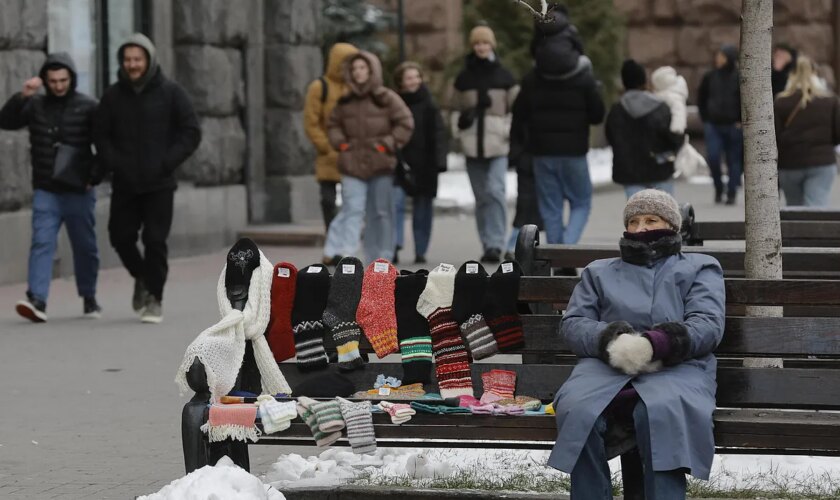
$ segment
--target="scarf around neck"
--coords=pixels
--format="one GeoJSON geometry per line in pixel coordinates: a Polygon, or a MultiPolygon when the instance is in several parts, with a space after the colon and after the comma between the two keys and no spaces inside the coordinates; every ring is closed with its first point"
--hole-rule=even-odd
{"type": "Polygon", "coordinates": [[[631,264],[649,266],[661,259],[679,253],[681,249],[682,238],[676,231],[666,229],[635,233],[629,233],[625,232],[619,243],[620,251],[622,260],[631,264]]]}

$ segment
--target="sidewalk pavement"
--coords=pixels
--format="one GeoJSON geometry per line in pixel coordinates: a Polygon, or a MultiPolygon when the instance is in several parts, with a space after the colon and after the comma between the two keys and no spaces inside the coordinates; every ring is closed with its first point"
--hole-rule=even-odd
{"type": "MultiPolygon", "coordinates": [[[[53,281],[48,309],[50,321],[40,325],[25,323],[14,313],[13,304],[24,295],[25,283],[0,287],[0,482],[0,499],[97,498],[126,498],[151,493],[184,474],[180,437],[180,410],[187,397],[179,396],[173,378],[186,346],[200,331],[218,320],[214,292],[225,255],[225,248],[204,255],[172,260],[164,304],[164,322],[159,325],[141,325],[129,306],[133,281],[122,268],[101,271],[98,296],[105,311],[101,320],[81,320],[82,305],[71,278],[53,281]]],[[[433,263],[444,261],[457,264],[481,255],[473,217],[462,215],[437,216],[428,259],[433,263]]],[[[616,244],[622,230],[621,213],[625,201],[622,190],[598,192],[583,243],[616,244]]],[[[681,184],[677,188],[679,200],[694,202],[698,220],[743,220],[743,200],[735,208],[712,204],[712,187],[681,184]]],[[[320,248],[264,247],[267,257],[274,262],[285,260],[303,266],[320,260],[320,248]]],[[[283,450],[269,446],[252,447],[252,472],[261,474],[283,450]]],[[[402,259],[413,262],[410,230],[402,259]]],[[[840,190],[835,186],[832,206],[840,206],[840,190]]],[[[312,453],[311,447],[291,451],[312,453]]]]}

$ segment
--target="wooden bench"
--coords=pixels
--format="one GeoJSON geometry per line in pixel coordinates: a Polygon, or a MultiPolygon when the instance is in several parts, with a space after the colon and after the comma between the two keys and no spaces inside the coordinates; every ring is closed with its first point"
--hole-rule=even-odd
{"type": "MultiPolygon", "coordinates": [[[[784,247],[827,247],[840,248],[840,210],[814,209],[804,207],[785,208],[780,211],[782,242],[784,247]]],[[[691,215],[684,227],[684,244],[691,246],[699,246],[708,241],[743,241],[745,237],[745,223],[741,221],[695,221],[693,215],[693,209],[687,209],[691,211],[691,215]]],[[[687,213],[684,207],[683,214],[687,213]]]]}
{"type": "MultiPolygon", "coordinates": [[[[840,414],[823,410],[840,410],[840,318],[747,318],[727,314],[725,337],[716,352],[721,361],[718,371],[718,409],[714,415],[716,447],[719,452],[824,455],[840,456],[840,414]],[[737,361],[745,357],[785,357],[785,368],[743,368],[737,361]]],[[[553,416],[504,417],[465,415],[433,415],[417,413],[407,424],[393,425],[386,414],[373,415],[379,446],[549,449],[555,444],[556,428],[553,416]]],[[[517,353],[522,355],[522,363],[478,363],[471,365],[475,395],[482,394],[481,373],[497,367],[517,372],[517,394],[530,395],[549,403],[572,371],[575,360],[558,333],[560,314],[529,314],[522,317],[526,345],[517,353]]],[[[792,305],[815,304],[840,307],[840,281],[785,280],[773,281],[726,278],[727,310],[750,305],[792,305]]],[[[184,408],[182,426],[186,472],[216,461],[222,454],[239,455],[237,462],[247,466],[247,446],[240,443],[210,443],[198,429],[207,419],[209,394],[197,394],[184,408]]],[[[521,281],[519,299],[532,304],[566,304],[579,278],[565,277],[526,276],[521,281]]],[[[371,388],[378,373],[401,378],[402,368],[398,358],[392,362],[370,363],[364,369],[347,374],[359,390],[371,388]]],[[[314,445],[309,428],[297,418],[288,431],[261,437],[257,444],[290,445],[314,445]]],[[[521,235],[516,258],[533,263],[537,244],[534,228],[527,228],[521,235]]],[[[292,387],[306,378],[293,363],[281,363],[281,369],[292,387]]],[[[363,340],[362,350],[372,352],[370,346],[363,340]]],[[[429,392],[437,392],[435,384],[426,387],[429,392]]],[[[336,444],[347,445],[345,438],[336,444]]]]}

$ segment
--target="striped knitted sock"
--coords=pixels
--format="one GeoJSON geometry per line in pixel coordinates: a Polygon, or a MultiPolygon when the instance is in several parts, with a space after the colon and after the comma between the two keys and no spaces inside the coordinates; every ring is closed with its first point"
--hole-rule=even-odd
{"type": "Polygon", "coordinates": [[[342,430],[345,426],[342,416],[339,403],[333,400],[321,402],[315,402],[311,407],[316,416],[320,430],[328,433],[342,430]]]}
{"type": "Polygon", "coordinates": [[[347,430],[347,435],[353,452],[357,454],[373,453],[376,449],[376,443],[374,429],[371,412],[371,405],[369,401],[354,403],[340,398],[336,398],[340,404],[341,412],[346,424],[347,430]]]}
{"type": "Polygon", "coordinates": [[[482,374],[482,380],[485,392],[491,393],[503,398],[514,398],[516,379],[516,372],[508,370],[493,369],[482,374]]]}
{"type": "Polygon", "coordinates": [[[362,335],[361,329],[355,320],[357,310],[361,296],[362,283],[364,274],[364,268],[360,260],[354,257],[344,257],[339,262],[332,280],[326,308],[323,315],[323,321],[329,329],[334,340],[338,354],[338,368],[343,371],[351,371],[364,366],[364,362],[359,353],[359,341],[362,335]]]}
{"type": "Polygon", "coordinates": [[[421,383],[429,383],[431,379],[431,371],[433,358],[431,337],[427,319],[417,312],[416,306],[419,297],[426,285],[427,271],[420,271],[413,273],[406,271],[402,271],[395,284],[395,305],[397,324],[397,332],[403,368],[403,379],[404,384],[421,383]]]}
{"type": "Polygon", "coordinates": [[[470,261],[463,264],[456,274],[452,308],[453,317],[459,325],[461,333],[471,354],[474,359],[484,359],[498,352],[498,347],[495,339],[484,318],[482,313],[488,276],[483,266],[475,261],[470,261]]]}
{"type": "Polygon", "coordinates": [[[396,268],[384,259],[377,259],[365,270],[360,301],[356,316],[356,321],[361,327],[364,332],[379,359],[398,351],[396,316],[394,302],[395,281],[397,276],[396,268]]]}
{"type": "Polygon", "coordinates": [[[322,447],[329,446],[338,440],[341,436],[340,432],[327,433],[320,430],[317,418],[314,411],[309,407],[311,400],[303,402],[299,398],[297,406],[298,414],[310,429],[317,446],[322,447]]]}
{"type": "Polygon", "coordinates": [[[328,360],[323,344],[324,335],[326,330],[322,321],[322,317],[326,307],[330,284],[330,276],[326,266],[315,264],[302,269],[298,272],[294,305],[292,312],[293,331],[295,339],[298,368],[303,371],[308,371],[326,368],[328,360]]]}
{"type": "Polygon", "coordinates": [[[323,345],[323,340],[325,333],[325,329],[321,321],[305,321],[295,326],[293,330],[296,343],[296,355],[298,368],[302,371],[312,371],[326,368],[328,364],[328,358],[323,345]]]}
{"type": "Polygon", "coordinates": [[[518,263],[511,261],[507,261],[500,264],[498,270],[491,275],[489,279],[484,308],[485,318],[501,352],[507,352],[523,347],[524,343],[521,320],[517,308],[520,278],[522,273],[518,263]]]}

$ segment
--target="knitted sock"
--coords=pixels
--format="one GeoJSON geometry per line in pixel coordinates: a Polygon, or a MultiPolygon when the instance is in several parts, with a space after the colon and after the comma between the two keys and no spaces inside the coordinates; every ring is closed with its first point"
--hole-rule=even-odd
{"type": "Polygon", "coordinates": [[[332,279],[326,307],[323,316],[323,321],[330,332],[335,342],[338,355],[338,366],[340,370],[351,371],[364,366],[364,362],[359,353],[359,342],[362,332],[355,320],[357,310],[361,296],[364,268],[360,260],[354,257],[344,257],[339,261],[332,279]]]}
{"type": "Polygon", "coordinates": [[[378,406],[391,416],[392,423],[399,425],[400,424],[410,421],[411,417],[417,413],[409,404],[392,403],[388,401],[381,401],[378,406]]]}
{"type": "Polygon", "coordinates": [[[317,419],[320,430],[328,433],[342,430],[345,426],[345,422],[343,421],[339,403],[335,400],[328,400],[330,401],[318,402],[311,405],[317,419]]]}
{"type": "Polygon", "coordinates": [[[516,371],[494,369],[482,374],[482,379],[484,391],[497,395],[501,399],[514,397],[516,381],[516,371]]]}
{"type": "Polygon", "coordinates": [[[354,453],[359,454],[373,453],[376,449],[376,443],[374,429],[371,412],[371,405],[369,401],[354,403],[341,398],[337,398],[340,404],[341,413],[346,423],[348,440],[354,453]]]}
{"type": "Polygon", "coordinates": [[[524,341],[521,322],[517,308],[520,278],[522,274],[520,267],[515,261],[507,261],[500,264],[499,268],[489,278],[484,307],[485,317],[501,352],[507,352],[524,346],[524,341]]]}
{"type": "Polygon", "coordinates": [[[329,272],[325,266],[315,264],[298,271],[294,306],[292,312],[293,331],[295,339],[298,368],[302,371],[308,371],[327,368],[328,360],[323,344],[325,329],[322,321],[322,317],[325,309],[330,285],[330,277],[329,272]]]}
{"type": "Polygon", "coordinates": [[[402,271],[395,284],[395,307],[397,323],[397,332],[402,361],[404,383],[429,383],[431,379],[432,357],[432,345],[428,321],[425,317],[418,313],[416,307],[419,297],[426,285],[428,272],[422,270],[415,273],[402,271]]]}
{"type": "Polygon", "coordinates": [[[259,406],[258,414],[261,420],[262,426],[265,434],[271,434],[285,430],[289,428],[292,420],[297,416],[296,405],[294,401],[284,402],[277,402],[272,396],[268,396],[267,399],[262,399],[258,400],[259,406]]]}
{"type": "Polygon", "coordinates": [[[295,341],[292,328],[291,315],[294,302],[297,274],[297,269],[292,263],[280,262],[274,268],[271,289],[271,318],[268,330],[265,335],[276,361],[281,362],[295,356],[295,341]]]}
{"type": "Polygon", "coordinates": [[[395,281],[397,276],[396,268],[384,259],[378,259],[369,265],[364,274],[360,303],[356,315],[356,319],[373,348],[378,358],[382,358],[389,354],[396,352],[398,348],[397,337],[397,327],[394,300],[395,281]]]}
{"type": "Polygon", "coordinates": [[[463,264],[456,274],[452,310],[453,319],[458,322],[461,333],[473,358],[478,359],[484,359],[498,352],[498,347],[496,341],[485,320],[482,312],[488,276],[483,266],[475,261],[470,261],[463,264]]]}
{"type": "Polygon", "coordinates": [[[303,401],[300,400],[309,398],[299,398],[297,406],[297,410],[300,417],[307,425],[310,429],[317,446],[322,447],[329,446],[338,440],[341,436],[341,432],[336,432],[328,433],[320,430],[317,418],[314,411],[309,406],[313,400],[303,401]]]}
{"type": "Polygon", "coordinates": [[[463,395],[473,395],[469,357],[457,324],[452,317],[451,308],[456,271],[452,265],[442,263],[429,274],[426,286],[417,303],[417,311],[428,318],[431,334],[436,374],[442,399],[463,395]]]}

